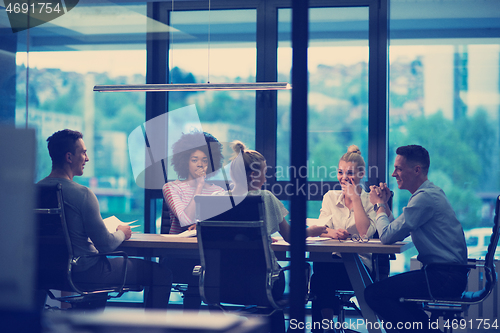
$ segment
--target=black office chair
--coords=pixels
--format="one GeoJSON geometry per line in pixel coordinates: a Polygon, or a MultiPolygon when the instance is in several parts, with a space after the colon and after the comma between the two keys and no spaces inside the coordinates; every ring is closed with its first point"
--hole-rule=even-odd
{"type": "Polygon", "coordinates": [[[170,208],[165,200],[166,199],[163,199],[162,210],[161,220],[161,224],[160,233],[163,234],[168,234],[170,230],[171,226],[170,215],[170,208]]]}
{"type": "Polygon", "coordinates": [[[269,314],[275,311],[281,311],[286,305],[286,301],[279,301],[274,299],[272,293],[272,281],[278,277],[273,276],[272,267],[272,256],[265,223],[263,219],[264,207],[261,196],[234,197],[224,196],[204,196],[200,195],[195,197],[198,216],[205,216],[197,225],[197,234],[201,260],[201,265],[196,267],[195,274],[199,275],[200,283],[200,293],[204,302],[210,305],[217,306],[224,310],[229,310],[223,304],[229,304],[245,306],[251,305],[255,307],[267,310],[269,314]],[[232,204],[230,200],[234,200],[238,204],[231,208],[232,204]]]}
{"type": "MultiPolygon", "coordinates": [[[[452,332],[453,326],[451,323],[453,319],[458,320],[462,319],[462,315],[471,305],[483,302],[490,294],[496,285],[497,279],[497,275],[495,269],[494,258],[499,239],[500,225],[499,215],[500,203],[500,195],[496,201],[494,224],[492,230],[492,234],[483,266],[477,264],[473,265],[470,264],[464,265],[464,268],[474,269],[478,267],[483,267],[484,271],[484,278],[485,283],[482,289],[475,291],[465,291],[460,298],[443,298],[432,296],[431,288],[428,280],[427,283],[430,298],[418,298],[414,299],[406,298],[402,298],[400,302],[409,302],[421,304],[424,310],[431,313],[431,321],[434,321],[441,317],[445,320],[449,320],[450,325],[444,327],[445,332],[452,332]]],[[[424,271],[432,268],[432,265],[424,266],[424,271]]]]}
{"type": "MultiPolygon", "coordinates": [[[[61,184],[51,185],[43,185],[37,184],[37,204],[35,211],[37,222],[38,255],[37,280],[37,289],[45,291],[50,298],[62,302],[71,303],[73,308],[79,308],[83,309],[104,306],[107,299],[119,297],[128,290],[141,291],[142,286],[125,287],[125,280],[127,267],[125,263],[122,271],[123,279],[118,285],[103,286],[95,287],[89,284],[78,284],[73,281],[72,270],[78,259],[73,256],[73,250],[66,223],[64,211],[64,204],[61,184]],[[71,293],[70,295],[56,296],[52,293],[52,289],[71,293]]],[[[128,259],[126,252],[117,251],[109,253],[101,253],[91,256],[121,256],[128,259]]]]}

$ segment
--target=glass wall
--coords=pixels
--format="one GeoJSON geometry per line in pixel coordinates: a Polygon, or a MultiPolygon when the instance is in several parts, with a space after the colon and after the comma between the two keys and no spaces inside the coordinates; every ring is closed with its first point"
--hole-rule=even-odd
{"type": "MultiPolygon", "coordinates": [[[[480,1],[466,0],[449,2],[437,1],[414,2],[391,0],[391,6],[389,115],[389,169],[392,173],[396,147],[403,145],[419,144],[428,149],[431,159],[429,179],[444,190],[466,232],[466,236],[479,232],[469,230],[486,227],[487,234],[491,236],[491,228],[494,211],[494,201],[500,192],[499,136],[500,84],[500,2],[492,0],[480,1]]],[[[388,181],[394,193],[395,215],[400,214],[410,195],[408,191],[399,191],[393,178],[388,181]]],[[[469,256],[481,256],[481,249],[469,247],[469,256]]]]}
{"type": "MultiPolygon", "coordinates": [[[[77,130],[83,133],[90,161],[86,165],[83,177],[74,177],[75,181],[91,188],[98,198],[103,217],[114,215],[124,221],[138,220],[141,225],[144,221],[144,190],[136,186],[131,170],[128,152],[127,137],[134,128],[145,121],[145,93],[93,93],[94,84],[145,84],[146,66],[146,4],[108,5],[90,5],[80,4],[71,10],[71,15],[65,15],[44,24],[17,33],[16,71],[15,126],[36,128],[38,146],[35,182],[50,174],[51,164],[45,141],[53,132],[66,128],[77,130]]],[[[160,30],[166,27],[157,26],[160,30]]]]}
{"type": "MultiPolygon", "coordinates": [[[[170,34],[169,61],[170,83],[223,83],[256,82],[256,10],[217,10],[191,11],[173,10],[170,17],[170,26],[176,30],[170,34]]],[[[178,109],[192,104],[196,107],[197,117],[189,117],[185,114],[178,117],[175,122],[169,122],[169,137],[178,138],[182,132],[186,133],[196,127],[215,136],[220,142],[227,143],[240,139],[249,149],[255,149],[255,119],[256,91],[249,91],[212,91],[190,92],[170,92],[168,100],[169,116],[178,109]]],[[[178,179],[168,159],[168,180],[178,179]]],[[[224,180],[220,172],[214,179],[224,180]]],[[[229,154],[224,163],[228,162],[229,154]]]]}
{"type": "MultiPolygon", "coordinates": [[[[309,13],[309,35],[308,58],[309,85],[308,92],[308,181],[319,181],[318,190],[325,193],[330,189],[334,189],[337,181],[337,167],[340,157],[346,152],[349,145],[355,144],[360,148],[364,158],[368,162],[368,7],[339,8],[310,8],[309,13]]],[[[291,91],[278,91],[277,165],[276,170],[277,181],[290,179],[290,131],[291,91]]],[[[290,81],[292,61],[291,34],[291,9],[280,9],[278,13],[278,81],[290,81]]],[[[322,201],[308,201],[308,217],[318,218],[322,201]]]]}
{"type": "MultiPolygon", "coordinates": [[[[94,93],[92,87],[98,84],[146,83],[147,68],[167,66],[169,82],[250,82],[271,80],[290,82],[291,60],[291,9],[283,0],[268,0],[258,5],[248,1],[216,2],[217,8],[195,8],[199,2],[181,1],[165,21],[148,19],[148,8],[162,8],[166,13],[170,0],[159,7],[133,2],[97,4],[90,1],[78,4],[70,13],[28,30],[13,33],[4,7],[0,7],[0,122],[15,126],[36,128],[38,141],[36,182],[50,172],[50,164],[45,139],[55,131],[67,127],[83,131],[90,159],[83,176],[74,179],[92,188],[99,198],[103,217],[115,215],[124,220],[145,222],[144,189],[136,184],[130,164],[127,141],[131,132],[147,120],[146,93],[94,93]],[[168,50],[162,63],[148,64],[147,44],[156,33],[168,35],[168,50]]],[[[494,197],[500,192],[500,120],[500,2],[496,0],[419,1],[390,0],[390,27],[388,113],[388,127],[379,128],[379,144],[388,146],[388,169],[391,174],[396,147],[407,144],[423,144],[431,154],[430,180],[444,189],[466,230],[474,229],[477,234],[492,222],[494,197]]],[[[309,162],[308,181],[323,182],[331,188],[336,182],[336,163],[350,144],[358,144],[366,161],[371,145],[368,128],[369,116],[384,111],[368,109],[369,43],[368,7],[334,7],[339,1],[311,0],[309,35],[309,162]]],[[[289,182],[290,152],[290,92],[279,92],[276,99],[270,94],[243,92],[223,92],[169,93],[166,105],[151,106],[170,112],[189,105],[196,105],[198,119],[174,130],[178,132],[188,131],[196,123],[224,143],[239,138],[251,148],[264,149],[276,179],[269,179],[271,184],[289,182]]],[[[390,187],[394,192],[394,214],[400,214],[410,194],[399,190],[389,176],[390,187]]],[[[318,217],[321,200],[320,194],[308,202],[308,217],[318,217]]],[[[167,178],[176,179],[175,173],[170,168],[167,178]]],[[[151,200],[162,198],[158,190],[151,200]]],[[[479,240],[473,251],[481,251],[479,240]]]]}

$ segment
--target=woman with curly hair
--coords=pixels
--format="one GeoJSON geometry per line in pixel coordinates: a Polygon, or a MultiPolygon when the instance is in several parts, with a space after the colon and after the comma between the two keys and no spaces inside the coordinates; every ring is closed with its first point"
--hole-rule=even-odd
{"type": "Polygon", "coordinates": [[[171,223],[170,234],[177,234],[182,232],[195,225],[195,207],[194,196],[200,194],[211,194],[223,189],[216,185],[207,183],[206,180],[216,174],[216,171],[222,167],[222,146],[217,139],[210,134],[203,132],[196,131],[181,135],[183,136],[173,145],[173,157],[171,163],[178,176],[177,180],[166,183],[163,187],[163,195],[170,208],[170,219],[171,223]]]}
{"type": "MultiPolygon", "coordinates": [[[[173,146],[173,155],[171,163],[178,177],[175,181],[166,183],[163,187],[163,196],[169,207],[169,214],[171,225],[169,234],[178,234],[196,226],[195,215],[196,210],[194,196],[200,194],[209,195],[223,189],[220,187],[206,182],[207,179],[215,175],[222,166],[222,146],[216,138],[206,132],[194,131],[183,135],[173,146]]],[[[183,306],[185,310],[198,310],[201,304],[201,298],[199,292],[199,283],[198,278],[192,275],[193,267],[200,264],[199,259],[191,258],[170,258],[166,257],[167,265],[173,271],[173,281],[187,283],[189,288],[184,292],[183,306]]]]}

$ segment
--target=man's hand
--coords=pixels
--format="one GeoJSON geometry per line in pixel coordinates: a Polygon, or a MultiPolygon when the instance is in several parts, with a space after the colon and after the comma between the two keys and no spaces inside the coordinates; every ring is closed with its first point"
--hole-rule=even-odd
{"type": "Polygon", "coordinates": [[[375,205],[376,204],[387,203],[390,197],[391,193],[389,189],[385,183],[380,183],[380,187],[375,185],[370,186],[370,192],[369,199],[370,197],[370,202],[375,205]]]}
{"type": "Polygon", "coordinates": [[[124,225],[119,225],[116,230],[121,230],[125,235],[125,240],[127,240],[131,238],[132,230],[131,232],[131,227],[129,225],[123,224],[124,225]]]}

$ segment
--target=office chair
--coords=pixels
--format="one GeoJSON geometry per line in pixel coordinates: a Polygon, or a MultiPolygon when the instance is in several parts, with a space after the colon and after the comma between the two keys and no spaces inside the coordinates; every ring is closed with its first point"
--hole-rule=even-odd
{"type": "Polygon", "coordinates": [[[204,302],[226,311],[229,309],[224,304],[242,305],[247,311],[249,305],[262,309],[269,315],[277,311],[282,311],[286,305],[286,301],[274,299],[272,292],[273,282],[278,276],[273,276],[272,267],[272,255],[265,223],[263,218],[264,214],[264,206],[261,196],[234,197],[224,196],[195,196],[197,215],[205,217],[197,223],[197,234],[201,260],[201,265],[196,267],[194,274],[198,275],[200,280],[200,293],[204,302]],[[231,205],[230,199],[239,204],[227,210],[231,205]]]}
{"type": "MultiPolygon", "coordinates": [[[[402,298],[400,302],[409,302],[421,304],[424,310],[431,313],[431,321],[434,321],[441,317],[446,321],[449,320],[450,325],[444,327],[445,332],[452,332],[453,325],[451,325],[452,320],[458,320],[462,319],[462,315],[471,305],[483,302],[491,293],[495,286],[497,281],[497,277],[494,260],[495,254],[499,239],[500,219],[499,215],[500,203],[500,195],[496,201],[494,224],[492,230],[492,234],[483,266],[484,270],[484,279],[485,283],[482,289],[475,291],[467,291],[463,293],[461,297],[455,298],[446,298],[436,297],[432,295],[431,286],[427,280],[429,294],[429,298],[402,298]]],[[[462,266],[469,269],[474,269],[481,266],[478,264],[468,264],[462,266]]],[[[433,265],[426,265],[423,270],[431,269],[433,265]]]]}
{"type": "Polygon", "coordinates": [[[163,198],[162,210],[161,221],[161,226],[160,233],[163,234],[168,234],[170,230],[171,226],[170,215],[170,208],[167,203],[165,199],[163,198]]]}
{"type": "MultiPolygon", "coordinates": [[[[78,259],[74,257],[72,246],[65,218],[62,184],[53,185],[37,185],[37,205],[35,209],[37,224],[38,255],[37,280],[37,290],[44,290],[51,299],[72,304],[72,308],[84,308],[103,307],[107,299],[120,297],[125,292],[130,290],[139,291],[143,289],[139,286],[125,287],[126,263],[122,270],[123,280],[119,285],[113,285],[97,288],[91,285],[75,283],[72,278],[72,269],[78,259]],[[51,290],[68,291],[72,294],[58,297],[53,294],[51,290]],[[109,293],[118,293],[110,296],[109,293]]],[[[90,256],[121,256],[128,259],[126,252],[116,251],[109,253],[101,253],[90,256]]]]}

